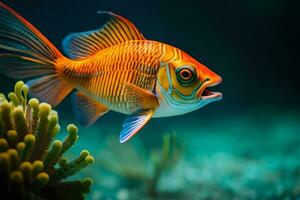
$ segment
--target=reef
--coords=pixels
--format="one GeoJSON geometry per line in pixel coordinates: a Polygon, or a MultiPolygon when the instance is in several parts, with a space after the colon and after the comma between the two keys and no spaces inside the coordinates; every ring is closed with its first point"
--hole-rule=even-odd
{"type": "Polygon", "coordinates": [[[94,159],[87,150],[83,150],[78,157],[70,161],[64,157],[64,153],[68,151],[75,143],[78,139],[78,130],[76,126],[72,124],[68,125],[67,130],[68,134],[63,141],[58,140],[52,141],[60,130],[57,112],[53,110],[49,104],[45,103],[40,103],[38,99],[32,98],[27,100],[28,86],[21,81],[15,84],[14,92],[9,93],[7,97],[0,92],[0,192],[1,200],[12,199],[65,199],[63,200],[73,199],[77,200],[84,199],[86,193],[88,193],[92,184],[92,180],[88,178],[81,180],[65,180],[69,177],[75,174],[90,164],[94,162],[94,159]]]}

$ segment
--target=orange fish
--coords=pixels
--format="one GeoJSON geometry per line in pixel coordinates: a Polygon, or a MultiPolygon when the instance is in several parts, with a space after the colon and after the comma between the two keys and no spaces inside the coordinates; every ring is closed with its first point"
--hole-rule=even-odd
{"type": "Polygon", "coordinates": [[[30,88],[31,95],[49,103],[54,106],[60,103],[73,89],[77,89],[73,99],[75,110],[80,122],[86,125],[91,125],[101,116],[111,110],[129,115],[124,122],[120,137],[120,143],[125,142],[135,134],[153,117],[166,117],[184,114],[198,109],[211,102],[222,99],[222,93],[209,91],[207,87],[219,84],[222,79],[215,73],[180,49],[163,43],[146,39],[130,21],[116,14],[109,12],[100,12],[109,18],[100,29],[78,33],[72,33],[63,40],[63,47],[67,57],[61,54],[59,50],[37,29],[15,11],[2,3],[0,3],[0,47],[1,51],[0,58],[0,70],[10,77],[21,79],[36,77],[27,83],[30,88]]]}

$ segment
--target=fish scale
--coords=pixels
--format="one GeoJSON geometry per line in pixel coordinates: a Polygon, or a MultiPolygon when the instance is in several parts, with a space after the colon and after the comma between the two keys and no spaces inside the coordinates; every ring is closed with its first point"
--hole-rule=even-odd
{"type": "Polygon", "coordinates": [[[79,89],[89,94],[94,94],[93,96],[111,105],[116,101],[127,102],[127,97],[119,98],[122,94],[120,85],[124,82],[128,82],[149,90],[153,90],[156,73],[159,68],[159,59],[160,54],[157,42],[146,41],[130,41],[123,44],[117,45],[109,48],[104,51],[101,51],[92,57],[85,60],[77,61],[71,61],[71,63],[65,66],[65,72],[66,80],[73,83],[79,89]],[[78,74],[83,74],[84,76],[78,76],[78,74]]]}

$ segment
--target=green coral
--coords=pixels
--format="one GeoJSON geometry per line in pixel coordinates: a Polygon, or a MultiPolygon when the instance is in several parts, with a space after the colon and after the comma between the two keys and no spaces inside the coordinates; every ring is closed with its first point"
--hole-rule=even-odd
{"type": "Polygon", "coordinates": [[[68,125],[67,130],[69,134],[63,141],[56,140],[51,144],[52,140],[60,130],[58,122],[58,115],[56,111],[52,110],[50,105],[46,103],[40,103],[37,99],[33,98],[27,101],[28,87],[21,81],[16,83],[14,92],[9,93],[8,99],[0,92],[0,190],[1,199],[84,199],[84,194],[89,192],[92,181],[88,179],[72,181],[62,181],[73,175],[83,168],[92,163],[95,159],[84,149],[78,157],[70,162],[62,155],[75,143],[78,138],[78,131],[76,126],[72,124],[68,125]]]}

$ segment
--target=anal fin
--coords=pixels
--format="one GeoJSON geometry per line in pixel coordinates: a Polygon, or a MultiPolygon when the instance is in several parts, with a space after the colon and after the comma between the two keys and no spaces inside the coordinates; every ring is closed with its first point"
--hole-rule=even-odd
{"type": "Polygon", "coordinates": [[[30,95],[48,103],[52,105],[52,106],[56,106],[58,104],[72,91],[73,87],[65,81],[60,78],[57,74],[51,74],[49,75],[43,76],[29,81],[26,83],[29,87],[29,93],[30,95]]]}
{"type": "Polygon", "coordinates": [[[109,111],[108,107],[98,102],[97,101],[81,92],[76,92],[73,96],[72,101],[73,99],[73,105],[76,117],[78,118],[80,123],[85,126],[89,126],[93,124],[99,117],[103,115],[109,111]]]}

